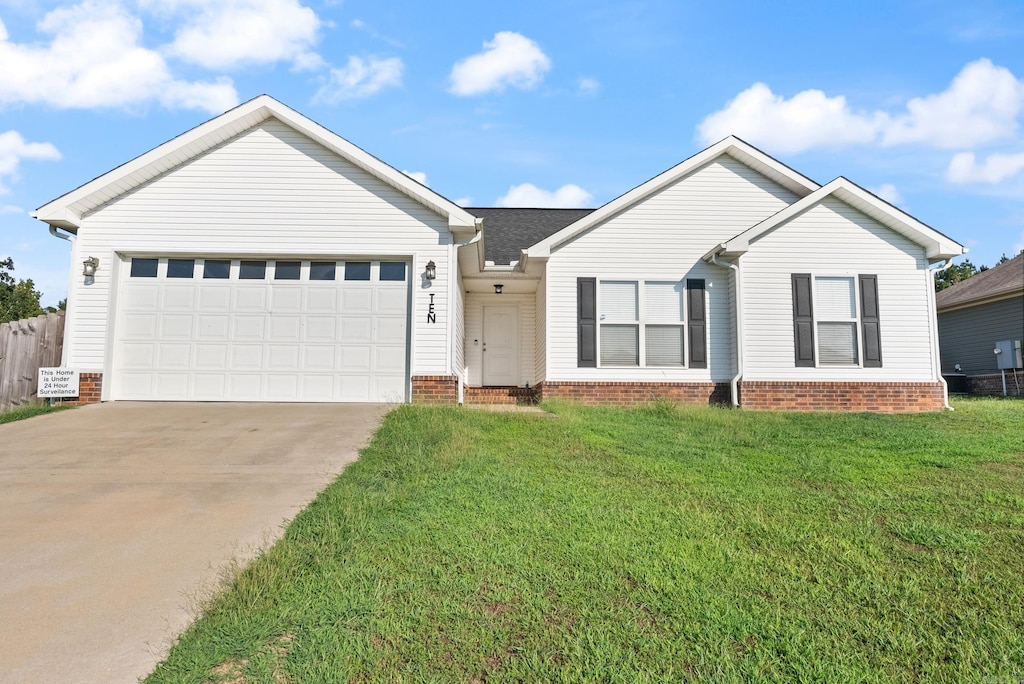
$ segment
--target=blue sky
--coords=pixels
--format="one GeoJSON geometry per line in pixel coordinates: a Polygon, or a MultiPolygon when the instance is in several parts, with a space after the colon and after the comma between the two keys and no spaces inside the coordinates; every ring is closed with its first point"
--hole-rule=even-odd
{"type": "Polygon", "coordinates": [[[27,212],[254,95],[268,93],[453,200],[473,206],[599,206],[732,132],[822,184],[842,174],[968,246],[972,261],[989,265],[1024,246],[1024,2],[806,2],[531,0],[507,3],[274,0],[91,0],[57,3],[29,0],[0,0],[0,256],[14,256],[17,277],[33,279],[50,305],[66,295],[69,250],[27,212]]]}

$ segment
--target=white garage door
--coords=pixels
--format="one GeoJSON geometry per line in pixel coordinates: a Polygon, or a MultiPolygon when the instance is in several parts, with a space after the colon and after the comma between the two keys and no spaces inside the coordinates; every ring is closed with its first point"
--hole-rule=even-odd
{"type": "Polygon", "coordinates": [[[140,400],[355,402],[406,401],[408,381],[409,268],[406,262],[361,260],[339,261],[160,258],[131,258],[126,262],[118,304],[112,399],[140,400]]]}

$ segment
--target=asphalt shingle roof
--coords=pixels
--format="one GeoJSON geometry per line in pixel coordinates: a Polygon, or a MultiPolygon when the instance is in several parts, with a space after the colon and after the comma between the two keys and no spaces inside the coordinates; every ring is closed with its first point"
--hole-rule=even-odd
{"type": "Polygon", "coordinates": [[[936,304],[938,309],[959,305],[1014,291],[1024,291],[1024,254],[1020,254],[1010,260],[984,271],[941,291],[936,294],[936,304]]]}
{"type": "Polygon", "coordinates": [[[520,258],[520,251],[539,242],[594,211],[594,209],[548,209],[526,208],[465,208],[468,212],[484,220],[484,234],[485,260],[501,265],[506,265],[520,258]]]}

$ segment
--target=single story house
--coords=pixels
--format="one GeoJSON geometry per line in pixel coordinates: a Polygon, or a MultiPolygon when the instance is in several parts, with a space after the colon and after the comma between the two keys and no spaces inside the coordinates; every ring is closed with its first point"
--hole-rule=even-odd
{"type": "MultiPolygon", "coordinates": [[[[1003,387],[998,355],[994,353],[997,343],[1004,341],[1017,342],[1024,341],[1024,252],[1011,259],[941,291],[936,296],[941,367],[945,374],[960,373],[966,375],[967,389],[974,394],[1003,395],[1003,387]]],[[[1018,371],[1007,385],[1007,394],[1022,396],[1023,374],[1018,371]]],[[[1021,364],[1014,359],[1013,367],[1021,364]]]]}
{"type": "Polygon", "coordinates": [[[456,204],[269,96],[260,95],[44,205],[32,214],[73,243],[64,365],[80,370],[84,400],[488,402],[557,397],[622,404],[659,398],[697,402],[722,401],[749,408],[913,411],[942,409],[946,393],[940,372],[931,266],[966,252],[961,245],[841,176],[823,187],[741,140],[730,136],[595,210],[467,209],[456,204]]]}

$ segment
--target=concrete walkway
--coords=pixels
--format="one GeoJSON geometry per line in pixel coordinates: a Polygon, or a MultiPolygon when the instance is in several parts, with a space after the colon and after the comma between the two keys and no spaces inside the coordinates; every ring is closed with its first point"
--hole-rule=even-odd
{"type": "Polygon", "coordinates": [[[364,447],[386,410],[385,406],[344,404],[208,404],[122,402],[90,406],[0,426],[0,678],[4,682],[137,682],[163,658],[172,639],[193,620],[196,601],[209,595],[221,569],[234,558],[248,559],[258,547],[280,537],[283,522],[294,517],[364,447]]]}

